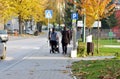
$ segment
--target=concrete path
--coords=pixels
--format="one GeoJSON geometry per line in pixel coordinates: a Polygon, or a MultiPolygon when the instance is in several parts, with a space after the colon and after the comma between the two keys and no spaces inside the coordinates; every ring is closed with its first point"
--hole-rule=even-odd
{"type": "Polygon", "coordinates": [[[120,48],[120,45],[105,45],[102,47],[106,47],[109,48],[107,47],[112,48],[120,48]]]}

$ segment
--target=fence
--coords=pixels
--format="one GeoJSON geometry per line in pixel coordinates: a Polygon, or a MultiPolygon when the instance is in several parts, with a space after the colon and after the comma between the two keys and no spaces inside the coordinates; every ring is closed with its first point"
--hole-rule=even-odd
{"type": "MultiPolygon", "coordinates": [[[[113,29],[100,29],[98,32],[98,29],[93,29],[89,30],[87,28],[85,34],[86,32],[86,36],[89,36],[87,35],[92,34],[93,39],[97,39],[98,36],[100,39],[107,39],[111,38],[116,39],[120,39],[120,30],[114,31],[111,30],[113,29]],[[110,35],[110,33],[111,33],[111,34],[110,35]]],[[[77,31],[77,39],[82,38],[82,29],[81,29],[77,31]]]]}

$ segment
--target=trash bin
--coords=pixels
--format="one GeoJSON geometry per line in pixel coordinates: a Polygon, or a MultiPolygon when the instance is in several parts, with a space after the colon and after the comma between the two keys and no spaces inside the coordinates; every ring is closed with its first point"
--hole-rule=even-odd
{"type": "Polygon", "coordinates": [[[38,36],[38,31],[35,31],[34,35],[37,36],[38,36]]]}
{"type": "Polygon", "coordinates": [[[88,35],[86,38],[87,46],[87,52],[88,56],[90,52],[93,56],[94,48],[94,43],[92,43],[92,35],[88,35]]]}
{"type": "Polygon", "coordinates": [[[90,52],[93,56],[94,48],[94,43],[90,42],[87,42],[87,52],[88,56],[90,52]]]}
{"type": "Polygon", "coordinates": [[[88,35],[86,38],[86,42],[92,42],[92,35],[88,35]]]}

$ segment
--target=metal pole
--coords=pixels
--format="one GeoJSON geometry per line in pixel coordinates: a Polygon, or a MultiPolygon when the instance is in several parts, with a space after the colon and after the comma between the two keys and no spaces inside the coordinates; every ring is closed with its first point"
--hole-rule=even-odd
{"type": "MultiPolygon", "coordinates": [[[[72,20],[73,32],[73,50],[76,50],[77,46],[76,45],[76,19],[72,20]]],[[[74,12],[76,12],[76,5],[74,3],[74,12]]],[[[73,1],[76,2],[76,0],[73,1]]]]}
{"type": "Polygon", "coordinates": [[[48,20],[48,33],[49,31],[49,27],[50,29],[49,24],[49,17],[48,20]]]}
{"type": "MultiPolygon", "coordinates": [[[[71,52],[71,56],[72,58],[77,57],[77,45],[76,45],[76,19],[77,19],[77,17],[73,17],[74,15],[72,15],[72,29],[73,29],[73,32],[72,35],[73,35],[73,38],[72,38],[73,39],[73,48],[71,52]]],[[[74,4],[74,13],[76,13],[76,5],[74,4]]],[[[74,0],[74,3],[76,2],[76,0],[74,0]]],[[[76,14],[75,15],[76,15],[76,14]]]]}
{"type": "Polygon", "coordinates": [[[49,24],[49,17],[48,20],[48,47],[49,45],[49,30],[50,32],[49,27],[50,29],[49,24]]]}
{"type": "Polygon", "coordinates": [[[81,41],[85,42],[85,32],[86,22],[86,18],[85,9],[84,9],[83,22],[83,40],[81,41]]]}

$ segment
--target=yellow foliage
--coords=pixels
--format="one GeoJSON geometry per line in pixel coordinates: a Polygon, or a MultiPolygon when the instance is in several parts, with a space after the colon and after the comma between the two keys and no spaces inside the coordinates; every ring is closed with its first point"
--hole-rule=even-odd
{"type": "Polygon", "coordinates": [[[25,19],[31,19],[31,15],[35,20],[35,21],[39,21],[43,19],[44,17],[43,18],[44,14],[44,11],[46,7],[45,5],[47,1],[47,0],[42,1],[44,0],[0,0],[0,17],[2,17],[2,18],[7,20],[13,17],[15,17],[22,16],[20,17],[24,20],[25,19]]]}
{"type": "Polygon", "coordinates": [[[95,20],[95,19],[89,16],[86,16],[87,20],[86,18],[86,24],[87,28],[91,28],[91,27],[93,24],[95,20]]]}
{"type": "Polygon", "coordinates": [[[0,0],[0,16],[1,20],[2,20],[6,21],[12,18],[15,14],[13,13],[14,9],[13,7],[10,7],[10,5],[14,4],[10,1],[5,0],[4,2],[4,0],[0,0]]]}
{"type": "Polygon", "coordinates": [[[93,21],[99,20],[103,18],[105,18],[109,16],[114,12],[115,4],[114,3],[112,4],[108,4],[112,1],[110,0],[81,0],[81,4],[78,5],[83,9],[85,9],[81,11],[83,12],[78,12],[83,14],[86,15],[86,23],[87,27],[91,27],[91,25],[95,22],[93,21]]]}
{"type": "MultiPolygon", "coordinates": [[[[60,18],[61,17],[62,17],[61,11],[63,10],[60,9],[63,9],[63,5],[65,2],[65,0],[47,0],[49,1],[48,4],[49,4],[47,8],[48,9],[49,9],[53,10],[53,16],[51,20],[49,21],[53,23],[58,22],[62,22],[60,18]]],[[[65,11],[63,11],[63,12],[64,12],[65,11]]]]}

